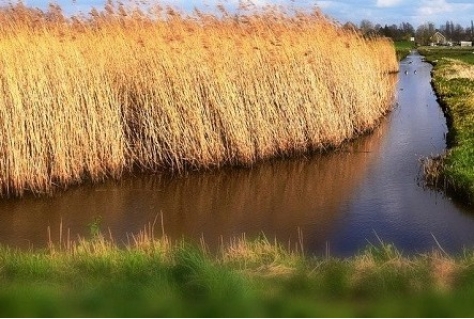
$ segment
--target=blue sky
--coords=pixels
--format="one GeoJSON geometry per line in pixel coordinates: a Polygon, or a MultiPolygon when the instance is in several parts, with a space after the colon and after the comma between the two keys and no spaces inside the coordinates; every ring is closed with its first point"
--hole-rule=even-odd
{"type": "MultiPolygon", "coordinates": [[[[445,23],[448,20],[461,24],[463,27],[470,26],[471,19],[474,19],[474,0],[361,0],[357,1],[349,0],[276,0],[272,1],[268,0],[252,0],[252,2],[259,5],[272,4],[279,4],[284,6],[311,7],[315,5],[321,8],[324,13],[343,23],[350,21],[358,24],[361,20],[366,19],[382,25],[389,24],[398,24],[402,22],[410,22],[416,27],[421,24],[427,22],[433,22],[438,26],[445,23]]],[[[103,7],[105,0],[76,0],[74,4],[72,0],[55,0],[68,12],[78,12],[76,11],[88,12],[92,6],[103,7]]],[[[218,0],[165,0],[160,3],[167,2],[182,8],[202,7],[206,4],[212,7],[218,0]]],[[[34,0],[24,0],[25,3],[31,6],[44,7],[49,1],[34,0]]],[[[239,0],[223,0],[229,6],[235,5],[239,0]]],[[[122,2],[126,3],[130,0],[125,0],[122,2]]]]}
{"type": "Polygon", "coordinates": [[[363,19],[367,19],[375,23],[386,24],[398,24],[401,22],[407,22],[412,23],[415,27],[426,22],[434,22],[436,26],[443,24],[448,20],[460,24],[465,27],[471,25],[471,19],[474,19],[474,0],[364,0],[360,1],[340,0],[316,1],[320,7],[324,12],[342,22],[348,21],[359,22],[363,19]]]}

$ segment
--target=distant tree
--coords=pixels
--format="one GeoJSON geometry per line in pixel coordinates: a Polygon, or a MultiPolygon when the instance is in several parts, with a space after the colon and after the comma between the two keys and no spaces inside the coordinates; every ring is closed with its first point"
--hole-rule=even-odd
{"type": "Polygon", "coordinates": [[[421,25],[415,30],[412,24],[407,22],[403,22],[398,25],[394,24],[390,25],[373,24],[370,20],[365,19],[360,22],[359,27],[352,22],[348,22],[343,25],[343,29],[351,30],[355,32],[359,32],[365,36],[378,36],[378,35],[392,38],[395,41],[409,41],[414,36],[417,43],[421,45],[429,45],[431,42],[431,38],[437,30],[444,35],[448,41],[458,42],[461,41],[470,41],[474,40],[474,24],[463,28],[460,24],[456,24],[452,21],[447,21],[437,29],[433,22],[428,22],[421,25]]]}
{"type": "Polygon", "coordinates": [[[397,40],[409,41],[415,34],[415,30],[413,26],[410,23],[404,22],[400,24],[399,29],[399,33],[398,35],[399,39],[397,40]]]}
{"type": "Polygon", "coordinates": [[[436,31],[434,23],[430,22],[423,24],[418,27],[415,33],[416,42],[421,45],[429,45],[431,42],[431,37],[436,31]]]}
{"type": "Polygon", "coordinates": [[[440,26],[440,32],[444,34],[448,40],[453,40],[454,24],[452,21],[446,21],[446,22],[444,25],[440,26]]]}
{"type": "Polygon", "coordinates": [[[355,32],[359,30],[358,29],[356,25],[354,23],[350,22],[346,22],[342,27],[344,28],[342,29],[353,31],[355,32]]]}
{"type": "Polygon", "coordinates": [[[380,28],[380,34],[387,37],[391,37],[390,30],[386,24],[385,26],[380,28]]]}
{"type": "Polygon", "coordinates": [[[458,42],[464,40],[466,37],[465,29],[459,24],[454,25],[454,29],[452,35],[452,40],[458,42]]]}
{"type": "Polygon", "coordinates": [[[474,22],[472,19],[471,21],[470,32],[469,37],[469,41],[474,41],[474,22]]]}
{"type": "Polygon", "coordinates": [[[364,34],[370,33],[374,31],[375,30],[374,25],[372,22],[366,19],[365,19],[361,21],[360,26],[360,31],[364,34]]]}
{"type": "Polygon", "coordinates": [[[394,24],[390,26],[386,25],[382,28],[380,29],[380,33],[384,36],[389,37],[396,41],[400,40],[399,39],[399,30],[397,25],[394,24]]]}

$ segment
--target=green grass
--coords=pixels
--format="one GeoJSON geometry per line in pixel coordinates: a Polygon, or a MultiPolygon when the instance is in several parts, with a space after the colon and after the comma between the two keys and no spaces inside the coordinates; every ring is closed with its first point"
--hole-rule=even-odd
{"type": "Polygon", "coordinates": [[[474,48],[461,48],[424,48],[420,51],[428,61],[434,64],[433,77],[434,86],[441,102],[446,111],[450,132],[448,137],[450,149],[446,155],[440,158],[442,162],[438,167],[435,180],[452,194],[470,203],[474,203],[474,57],[474,48]]]}
{"type": "Polygon", "coordinates": [[[404,59],[405,57],[409,55],[410,51],[414,48],[414,46],[413,42],[407,41],[398,41],[394,43],[398,60],[400,61],[404,59]]]}
{"type": "Polygon", "coordinates": [[[94,240],[73,245],[68,249],[53,249],[37,252],[20,252],[5,248],[0,248],[0,316],[15,317],[57,316],[131,317],[190,317],[293,317],[312,316],[336,317],[372,316],[383,317],[474,316],[474,254],[470,253],[454,258],[435,253],[410,257],[403,256],[391,245],[372,246],[352,258],[306,257],[300,253],[291,252],[264,239],[253,241],[244,240],[234,241],[215,255],[182,243],[171,245],[164,239],[139,241],[136,246],[120,249],[100,237],[94,240]]]}
{"type": "Polygon", "coordinates": [[[474,48],[470,47],[421,47],[418,51],[426,57],[428,61],[437,61],[448,58],[455,59],[471,64],[474,64],[474,48]]]}

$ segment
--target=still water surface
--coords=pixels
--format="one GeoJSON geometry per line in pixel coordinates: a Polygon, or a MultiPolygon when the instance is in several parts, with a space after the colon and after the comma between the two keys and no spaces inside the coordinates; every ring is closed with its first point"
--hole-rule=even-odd
{"type": "MultiPolygon", "coordinates": [[[[111,233],[118,242],[127,242],[127,235],[135,234],[162,214],[166,234],[174,239],[198,240],[202,237],[211,248],[217,246],[219,242],[245,233],[248,239],[263,233],[270,239],[277,238],[281,243],[298,242],[298,229],[303,235],[304,248],[309,252],[319,254],[329,252],[333,255],[347,256],[381,239],[385,242],[394,244],[405,253],[426,252],[436,247],[435,237],[445,250],[455,253],[474,246],[474,210],[454,203],[437,192],[424,189],[417,181],[420,171],[420,158],[442,153],[446,146],[446,122],[430,84],[430,65],[422,61],[422,57],[414,53],[401,63],[399,76],[397,105],[394,110],[373,133],[345,146],[341,150],[327,154],[289,160],[276,160],[263,163],[250,169],[238,168],[188,175],[183,177],[153,176],[127,177],[120,181],[109,181],[100,185],[79,187],[48,198],[28,198],[0,201],[0,243],[20,248],[45,247],[48,238],[47,230],[50,226],[53,239],[59,239],[59,226],[62,222],[64,235],[68,229],[72,237],[79,235],[86,236],[91,232],[88,225],[99,217],[102,230],[111,233]]],[[[162,233],[159,221],[154,233],[162,233]]]]}

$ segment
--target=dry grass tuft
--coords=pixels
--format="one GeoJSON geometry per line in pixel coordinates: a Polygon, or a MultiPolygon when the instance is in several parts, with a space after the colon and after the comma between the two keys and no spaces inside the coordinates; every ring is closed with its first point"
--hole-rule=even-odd
{"type": "Polygon", "coordinates": [[[455,79],[459,78],[464,79],[474,80],[474,65],[461,61],[457,59],[445,58],[445,60],[449,61],[449,67],[444,67],[440,73],[440,76],[444,77],[447,80],[455,79]]]}
{"type": "Polygon", "coordinates": [[[436,286],[439,290],[445,292],[451,290],[455,285],[455,279],[456,279],[461,267],[459,263],[449,256],[443,255],[439,252],[437,253],[433,253],[430,257],[431,271],[431,275],[436,286]]]}
{"type": "Polygon", "coordinates": [[[139,170],[149,172],[168,170],[179,172],[189,169],[206,169],[229,165],[249,165],[258,160],[339,145],[343,141],[374,127],[381,116],[390,109],[394,91],[393,79],[388,74],[398,70],[393,44],[387,39],[366,39],[351,31],[344,30],[317,12],[291,15],[272,9],[236,16],[224,13],[219,17],[196,12],[194,16],[181,15],[174,10],[152,7],[147,13],[109,1],[103,11],[92,10],[88,16],[65,17],[57,5],[51,5],[46,12],[29,8],[20,3],[0,8],[0,188],[0,193],[6,196],[21,196],[24,192],[45,193],[87,180],[99,181],[107,177],[120,177],[124,171],[139,170]]]}
{"type": "Polygon", "coordinates": [[[303,256],[303,252],[292,251],[285,249],[279,244],[276,241],[272,243],[268,239],[263,237],[256,240],[250,241],[243,234],[241,237],[233,238],[227,243],[222,242],[220,253],[220,260],[225,264],[231,264],[238,265],[240,270],[247,271],[253,269],[256,273],[270,276],[290,274],[294,272],[296,266],[303,256]]]}

